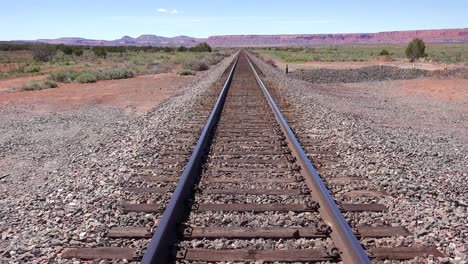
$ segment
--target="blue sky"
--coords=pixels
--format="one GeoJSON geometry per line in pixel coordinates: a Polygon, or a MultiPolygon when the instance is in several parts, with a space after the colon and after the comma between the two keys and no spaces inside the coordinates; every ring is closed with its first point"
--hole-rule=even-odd
{"type": "Polygon", "coordinates": [[[116,39],[126,35],[136,37],[142,34],[154,34],[168,37],[182,35],[197,37],[206,37],[212,35],[245,34],[347,33],[421,29],[468,28],[468,0],[433,0],[419,1],[389,0],[385,1],[319,0],[285,0],[279,1],[269,0],[202,1],[188,0],[126,0],[16,0],[12,1],[0,0],[1,16],[0,40],[10,40],[67,37],[81,37],[99,39],[116,39]]]}

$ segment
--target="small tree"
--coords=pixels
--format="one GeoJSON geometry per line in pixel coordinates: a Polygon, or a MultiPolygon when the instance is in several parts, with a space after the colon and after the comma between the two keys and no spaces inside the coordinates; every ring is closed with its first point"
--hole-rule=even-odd
{"type": "Polygon", "coordinates": [[[83,51],[84,52],[82,47],[74,47],[73,49],[73,53],[75,56],[79,56],[78,57],[83,55],[83,51]]]}
{"type": "Polygon", "coordinates": [[[97,57],[101,57],[105,59],[107,58],[107,51],[104,47],[96,46],[98,47],[94,47],[93,50],[94,53],[97,57]]]}
{"type": "Polygon", "coordinates": [[[212,51],[211,47],[206,43],[205,42],[201,43],[189,49],[192,52],[210,52],[212,51]]]}
{"type": "Polygon", "coordinates": [[[36,44],[31,47],[31,50],[33,54],[35,60],[46,62],[48,61],[54,57],[57,51],[56,47],[54,45],[44,44],[36,44]]]}
{"type": "Polygon", "coordinates": [[[73,48],[69,46],[65,46],[61,47],[61,50],[64,54],[69,55],[73,54],[73,48]]]}
{"type": "Polygon", "coordinates": [[[179,46],[177,49],[178,52],[184,52],[188,50],[187,48],[183,46],[179,46]]]}
{"type": "Polygon", "coordinates": [[[408,59],[412,62],[419,58],[427,56],[425,52],[425,45],[424,41],[418,38],[415,38],[409,43],[406,49],[406,55],[408,59]]]}
{"type": "Polygon", "coordinates": [[[381,56],[386,56],[390,55],[388,51],[386,49],[382,49],[380,53],[378,54],[381,56]]]}

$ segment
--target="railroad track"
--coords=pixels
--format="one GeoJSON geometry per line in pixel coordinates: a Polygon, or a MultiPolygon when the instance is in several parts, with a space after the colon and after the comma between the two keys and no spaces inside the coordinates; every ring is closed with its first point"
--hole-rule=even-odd
{"type": "MultiPolygon", "coordinates": [[[[358,214],[362,212],[382,212],[386,209],[385,205],[374,203],[336,203],[309,159],[310,155],[327,155],[326,151],[304,151],[261,79],[262,73],[249,59],[246,53],[242,51],[225,78],[225,83],[216,101],[208,105],[214,106],[197,142],[191,133],[181,142],[175,142],[172,149],[165,152],[172,157],[158,161],[170,165],[152,170],[151,176],[134,177],[130,181],[157,184],[149,186],[143,185],[127,188],[129,192],[148,195],[160,195],[158,202],[125,204],[123,210],[128,213],[158,214],[159,221],[154,231],[145,226],[127,226],[111,228],[107,235],[120,240],[151,239],[142,259],[142,263],[162,263],[175,262],[188,263],[233,261],[244,262],[266,261],[270,262],[321,262],[369,263],[373,260],[386,259],[402,260],[431,255],[440,256],[439,252],[431,247],[396,247],[392,248],[372,247],[364,249],[359,240],[368,237],[378,238],[411,235],[404,228],[387,226],[350,227],[343,214],[358,214]]],[[[140,260],[142,252],[130,247],[67,248],[62,255],[69,258],[96,259],[119,259],[140,260]]],[[[194,118],[196,127],[207,118],[194,118]]],[[[295,114],[286,110],[288,117],[295,114]]]]}

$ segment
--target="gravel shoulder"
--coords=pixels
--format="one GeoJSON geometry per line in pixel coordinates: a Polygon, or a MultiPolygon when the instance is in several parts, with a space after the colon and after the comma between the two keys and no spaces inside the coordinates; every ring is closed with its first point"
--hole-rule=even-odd
{"type": "MultiPolygon", "coordinates": [[[[183,127],[192,114],[191,110],[197,105],[233,59],[233,55],[201,75],[187,80],[179,89],[169,85],[165,86],[153,79],[146,82],[146,87],[134,89],[170,90],[156,100],[154,96],[144,100],[139,97],[129,99],[129,103],[121,104],[122,100],[110,104],[94,102],[91,95],[78,105],[72,103],[67,107],[56,109],[57,105],[65,104],[69,98],[55,102],[40,104],[42,92],[57,93],[57,89],[38,91],[35,96],[16,102],[10,101],[0,104],[0,178],[0,259],[9,263],[37,262],[56,263],[68,262],[61,258],[61,252],[66,247],[90,245],[101,246],[112,246],[111,242],[104,240],[105,232],[111,227],[138,221],[141,217],[122,215],[121,202],[125,198],[121,188],[132,172],[131,165],[148,163],[157,156],[157,149],[160,143],[170,139],[171,130],[183,127]],[[153,104],[147,105],[151,99],[153,104]]],[[[115,82],[113,87],[119,91],[125,89],[115,82]]],[[[129,78],[122,86],[128,87],[129,78]]]]}
{"type": "MultiPolygon", "coordinates": [[[[357,175],[370,179],[358,186],[350,185],[341,186],[336,192],[342,193],[355,189],[382,190],[391,195],[387,198],[375,201],[384,202],[389,208],[387,212],[378,217],[379,223],[404,226],[412,233],[413,237],[395,239],[406,245],[435,246],[448,258],[444,260],[456,263],[466,263],[468,259],[467,253],[468,213],[468,172],[468,113],[465,101],[455,100],[444,100],[424,94],[406,94],[408,89],[394,81],[365,82],[344,84],[314,84],[300,80],[286,77],[283,71],[272,67],[255,57],[255,60],[267,77],[267,83],[279,90],[282,99],[294,106],[299,111],[303,121],[299,125],[302,131],[310,131],[310,136],[314,137],[317,132],[327,136],[330,141],[323,143],[332,145],[341,154],[337,159],[337,165],[345,169],[341,172],[345,176],[357,175]]],[[[375,220],[355,219],[351,217],[353,224],[376,224],[375,220]]]]}

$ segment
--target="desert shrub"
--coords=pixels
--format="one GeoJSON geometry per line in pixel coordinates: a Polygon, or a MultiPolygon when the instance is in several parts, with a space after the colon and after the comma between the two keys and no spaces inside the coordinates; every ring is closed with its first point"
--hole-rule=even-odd
{"type": "Polygon", "coordinates": [[[66,83],[75,81],[75,80],[79,74],[80,73],[72,70],[66,70],[64,71],[59,71],[53,72],[49,75],[48,79],[53,81],[66,83]]]}
{"type": "Polygon", "coordinates": [[[390,55],[388,51],[386,49],[382,49],[379,54],[381,56],[386,56],[390,55]]]}
{"type": "Polygon", "coordinates": [[[95,72],[87,71],[86,72],[82,72],[77,76],[75,80],[80,83],[93,83],[99,80],[100,80],[100,76],[95,72]]]}
{"type": "Polygon", "coordinates": [[[203,59],[209,66],[214,65],[215,65],[221,61],[223,58],[224,60],[224,55],[223,55],[220,53],[213,53],[209,54],[203,59]]]}
{"type": "Polygon", "coordinates": [[[22,90],[27,91],[36,90],[40,90],[41,88],[41,84],[37,81],[33,80],[28,82],[22,86],[22,90]]]}
{"type": "Polygon", "coordinates": [[[58,86],[57,83],[53,82],[55,81],[48,80],[46,80],[42,83],[43,89],[50,88],[56,88],[58,86]]]}
{"type": "Polygon", "coordinates": [[[416,38],[412,40],[408,45],[405,52],[408,59],[412,62],[417,59],[427,56],[425,52],[425,44],[423,40],[418,38],[416,38]]]}
{"type": "Polygon", "coordinates": [[[57,86],[58,85],[54,82],[50,80],[45,80],[44,82],[40,82],[33,80],[34,81],[30,81],[24,85],[23,85],[21,89],[25,91],[39,90],[51,88],[56,88],[57,86]]]}
{"type": "Polygon", "coordinates": [[[37,64],[33,64],[31,65],[30,65],[24,68],[24,72],[29,73],[39,72],[41,70],[41,66],[37,64]]]}
{"type": "Polygon", "coordinates": [[[130,70],[124,69],[113,69],[105,71],[102,74],[103,79],[123,79],[130,78],[134,77],[134,73],[130,70]]]}
{"type": "Polygon", "coordinates": [[[8,73],[0,72],[0,79],[3,79],[8,77],[10,75],[8,73]]]}
{"type": "Polygon", "coordinates": [[[176,73],[179,75],[185,76],[190,75],[195,75],[195,72],[191,70],[187,69],[184,69],[180,70],[176,73]]]}
{"type": "Polygon", "coordinates": [[[183,64],[184,68],[196,71],[204,71],[209,69],[208,64],[203,61],[200,59],[194,58],[196,59],[189,60],[183,64]]]}
{"type": "Polygon", "coordinates": [[[31,49],[32,53],[35,60],[46,62],[51,60],[55,55],[57,51],[56,47],[54,45],[44,44],[36,44],[31,47],[31,49]]]}
{"type": "Polygon", "coordinates": [[[171,69],[170,65],[162,64],[160,65],[158,65],[147,68],[142,70],[143,71],[137,72],[140,74],[152,74],[167,73],[172,71],[172,67],[171,69]]]}
{"type": "Polygon", "coordinates": [[[66,83],[75,81],[81,83],[92,83],[100,80],[121,79],[130,78],[134,77],[134,72],[130,70],[121,68],[119,69],[113,69],[101,71],[85,71],[79,72],[71,70],[61,71],[54,72],[50,74],[48,79],[59,82],[64,82],[66,83]]]}

